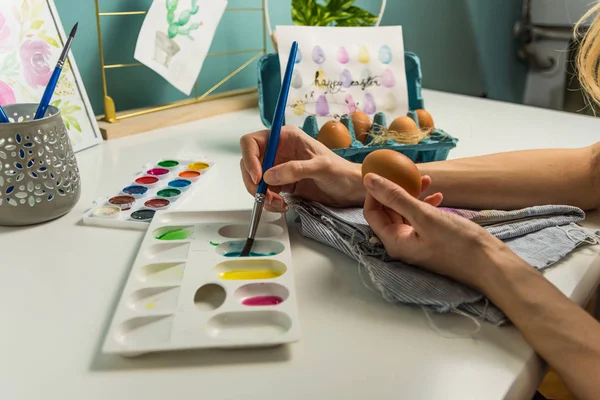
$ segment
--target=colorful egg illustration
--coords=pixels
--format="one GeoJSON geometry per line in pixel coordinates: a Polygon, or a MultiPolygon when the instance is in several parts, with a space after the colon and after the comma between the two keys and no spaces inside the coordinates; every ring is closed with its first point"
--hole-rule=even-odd
{"type": "Polygon", "coordinates": [[[359,50],[358,57],[359,62],[365,64],[370,62],[370,56],[366,46],[362,45],[359,50]]]}
{"type": "Polygon", "coordinates": [[[319,46],[318,45],[313,48],[312,57],[313,61],[318,64],[322,64],[325,60],[326,58],[323,49],[319,46]]]}
{"type": "Polygon", "coordinates": [[[301,62],[302,60],[302,54],[299,48],[298,47],[295,60],[295,64],[297,64],[301,62]]]}
{"type": "Polygon", "coordinates": [[[364,99],[363,110],[365,113],[370,115],[375,114],[376,110],[377,110],[375,100],[372,94],[367,92],[365,95],[364,99]]]}
{"type": "Polygon", "coordinates": [[[337,57],[337,61],[342,64],[344,64],[348,63],[349,59],[349,56],[347,50],[346,51],[345,47],[340,47],[338,50],[337,57]]]}
{"type": "Polygon", "coordinates": [[[357,110],[355,102],[351,94],[349,92],[345,97],[345,101],[348,107],[348,114],[355,112],[357,110]]]}
{"type": "Polygon", "coordinates": [[[372,75],[369,69],[365,68],[361,73],[361,74],[360,78],[361,82],[367,82],[371,79],[372,75]]]}
{"type": "Polygon", "coordinates": [[[379,59],[381,63],[385,64],[389,64],[392,60],[392,52],[391,48],[387,45],[382,45],[379,51],[379,59]]]}
{"type": "Polygon", "coordinates": [[[392,113],[393,112],[397,110],[398,104],[396,99],[393,93],[389,92],[388,93],[385,97],[384,101],[383,106],[384,111],[392,113]]]}
{"type": "Polygon", "coordinates": [[[305,106],[304,102],[300,99],[296,99],[292,104],[291,107],[295,115],[300,116],[302,116],[305,112],[305,106]]]}
{"type": "Polygon", "coordinates": [[[293,88],[298,89],[302,87],[303,85],[303,81],[301,75],[296,71],[294,71],[292,78],[291,85],[293,88]]]}
{"type": "Polygon", "coordinates": [[[381,78],[381,82],[384,87],[390,88],[394,87],[396,82],[395,79],[393,72],[389,69],[385,69],[382,74],[381,78]]]}
{"type": "Polygon", "coordinates": [[[327,85],[327,79],[322,69],[319,69],[315,74],[315,86],[319,88],[325,88],[327,85]]]}
{"type": "Polygon", "coordinates": [[[325,95],[320,95],[316,103],[316,114],[320,116],[327,116],[329,113],[329,106],[326,98],[325,95]]]}
{"type": "Polygon", "coordinates": [[[341,74],[339,79],[343,88],[349,88],[352,84],[352,77],[348,69],[344,69],[341,74]]]}

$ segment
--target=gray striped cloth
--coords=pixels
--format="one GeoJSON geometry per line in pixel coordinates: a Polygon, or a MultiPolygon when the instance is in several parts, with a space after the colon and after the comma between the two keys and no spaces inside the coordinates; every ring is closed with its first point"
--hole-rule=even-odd
{"type": "MultiPolygon", "coordinates": [[[[500,325],[506,322],[506,316],[481,294],[451,279],[390,259],[364,218],[362,208],[337,209],[324,206],[318,203],[305,201],[295,196],[283,195],[289,206],[298,213],[297,224],[302,235],[337,249],[357,261],[367,272],[371,282],[386,301],[419,306],[441,313],[455,310],[465,312],[479,319],[500,325]]],[[[586,217],[581,209],[568,206],[538,206],[515,211],[475,211],[440,208],[445,211],[455,213],[481,225],[492,234],[502,240],[523,259],[538,270],[542,270],[552,265],[583,244],[596,242],[596,232],[575,225],[586,217]]]]}

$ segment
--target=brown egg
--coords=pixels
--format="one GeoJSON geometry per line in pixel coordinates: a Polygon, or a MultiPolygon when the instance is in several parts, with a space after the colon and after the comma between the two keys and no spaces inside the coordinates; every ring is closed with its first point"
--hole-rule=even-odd
{"type": "Polygon", "coordinates": [[[349,131],[345,125],[339,121],[333,120],[325,123],[321,128],[316,139],[330,149],[338,149],[351,147],[352,139],[349,131]]]}
{"type": "Polygon", "coordinates": [[[356,111],[350,114],[353,125],[356,139],[364,144],[369,134],[372,124],[368,115],[360,111],[356,111]]]}
{"type": "Polygon", "coordinates": [[[413,197],[418,198],[421,193],[421,175],[416,165],[408,157],[396,151],[383,149],[374,151],[367,155],[362,164],[362,173],[363,179],[369,173],[373,173],[385,178],[395,183],[403,188],[413,197]]]}
{"type": "Polygon", "coordinates": [[[388,130],[403,134],[419,133],[419,129],[415,121],[411,118],[407,116],[401,116],[395,119],[394,119],[390,126],[388,130]]]}
{"type": "Polygon", "coordinates": [[[422,109],[416,110],[416,112],[418,117],[420,128],[429,130],[434,128],[435,127],[433,119],[430,113],[422,109]]]}

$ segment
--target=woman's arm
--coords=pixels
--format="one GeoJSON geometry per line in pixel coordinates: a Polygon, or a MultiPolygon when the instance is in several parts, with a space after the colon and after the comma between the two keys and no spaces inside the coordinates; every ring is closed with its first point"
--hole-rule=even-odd
{"type": "Polygon", "coordinates": [[[443,206],[482,209],[516,209],[535,205],[550,204],[572,205],[587,210],[597,208],[600,204],[600,142],[592,146],[576,149],[547,149],[510,152],[446,161],[418,164],[421,173],[432,177],[432,183],[423,195],[427,196],[440,191],[444,196],[443,206]]]}
{"type": "Polygon", "coordinates": [[[587,400],[600,399],[600,324],[582,309],[572,302],[538,272],[512,254],[501,252],[491,258],[497,260],[496,265],[488,269],[483,291],[510,319],[537,353],[555,370],[569,389],[578,399],[587,400]]]}
{"type": "Polygon", "coordinates": [[[368,174],[365,178],[367,193],[364,212],[366,219],[383,244],[389,256],[454,279],[478,290],[500,308],[521,332],[533,349],[553,367],[574,395],[583,400],[600,400],[600,326],[593,318],[565,296],[539,272],[525,262],[505,244],[474,223],[451,213],[445,212],[417,200],[397,185],[373,174],[368,174]]]}

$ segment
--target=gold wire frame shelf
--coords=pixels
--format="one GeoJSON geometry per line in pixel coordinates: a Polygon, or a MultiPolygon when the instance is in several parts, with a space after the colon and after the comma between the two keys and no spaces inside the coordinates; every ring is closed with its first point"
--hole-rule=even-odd
{"type": "Polygon", "coordinates": [[[267,52],[266,21],[267,16],[264,7],[228,7],[224,11],[246,12],[261,12],[263,16],[262,32],[263,36],[263,49],[244,49],[233,51],[206,54],[208,58],[238,54],[254,54],[251,58],[222,79],[205,92],[201,94],[198,93],[198,82],[196,80],[193,97],[153,107],[143,109],[138,111],[124,112],[117,115],[115,103],[108,93],[107,84],[106,70],[136,67],[140,67],[144,64],[138,63],[105,64],[102,36],[101,19],[105,17],[124,17],[136,15],[145,15],[148,11],[104,12],[100,11],[99,0],[94,0],[96,9],[96,18],[98,33],[98,39],[101,69],[101,74],[104,98],[104,120],[110,123],[114,123],[124,119],[197,103],[213,99],[223,98],[256,92],[257,88],[253,87],[210,95],[216,90],[267,52]]]}

